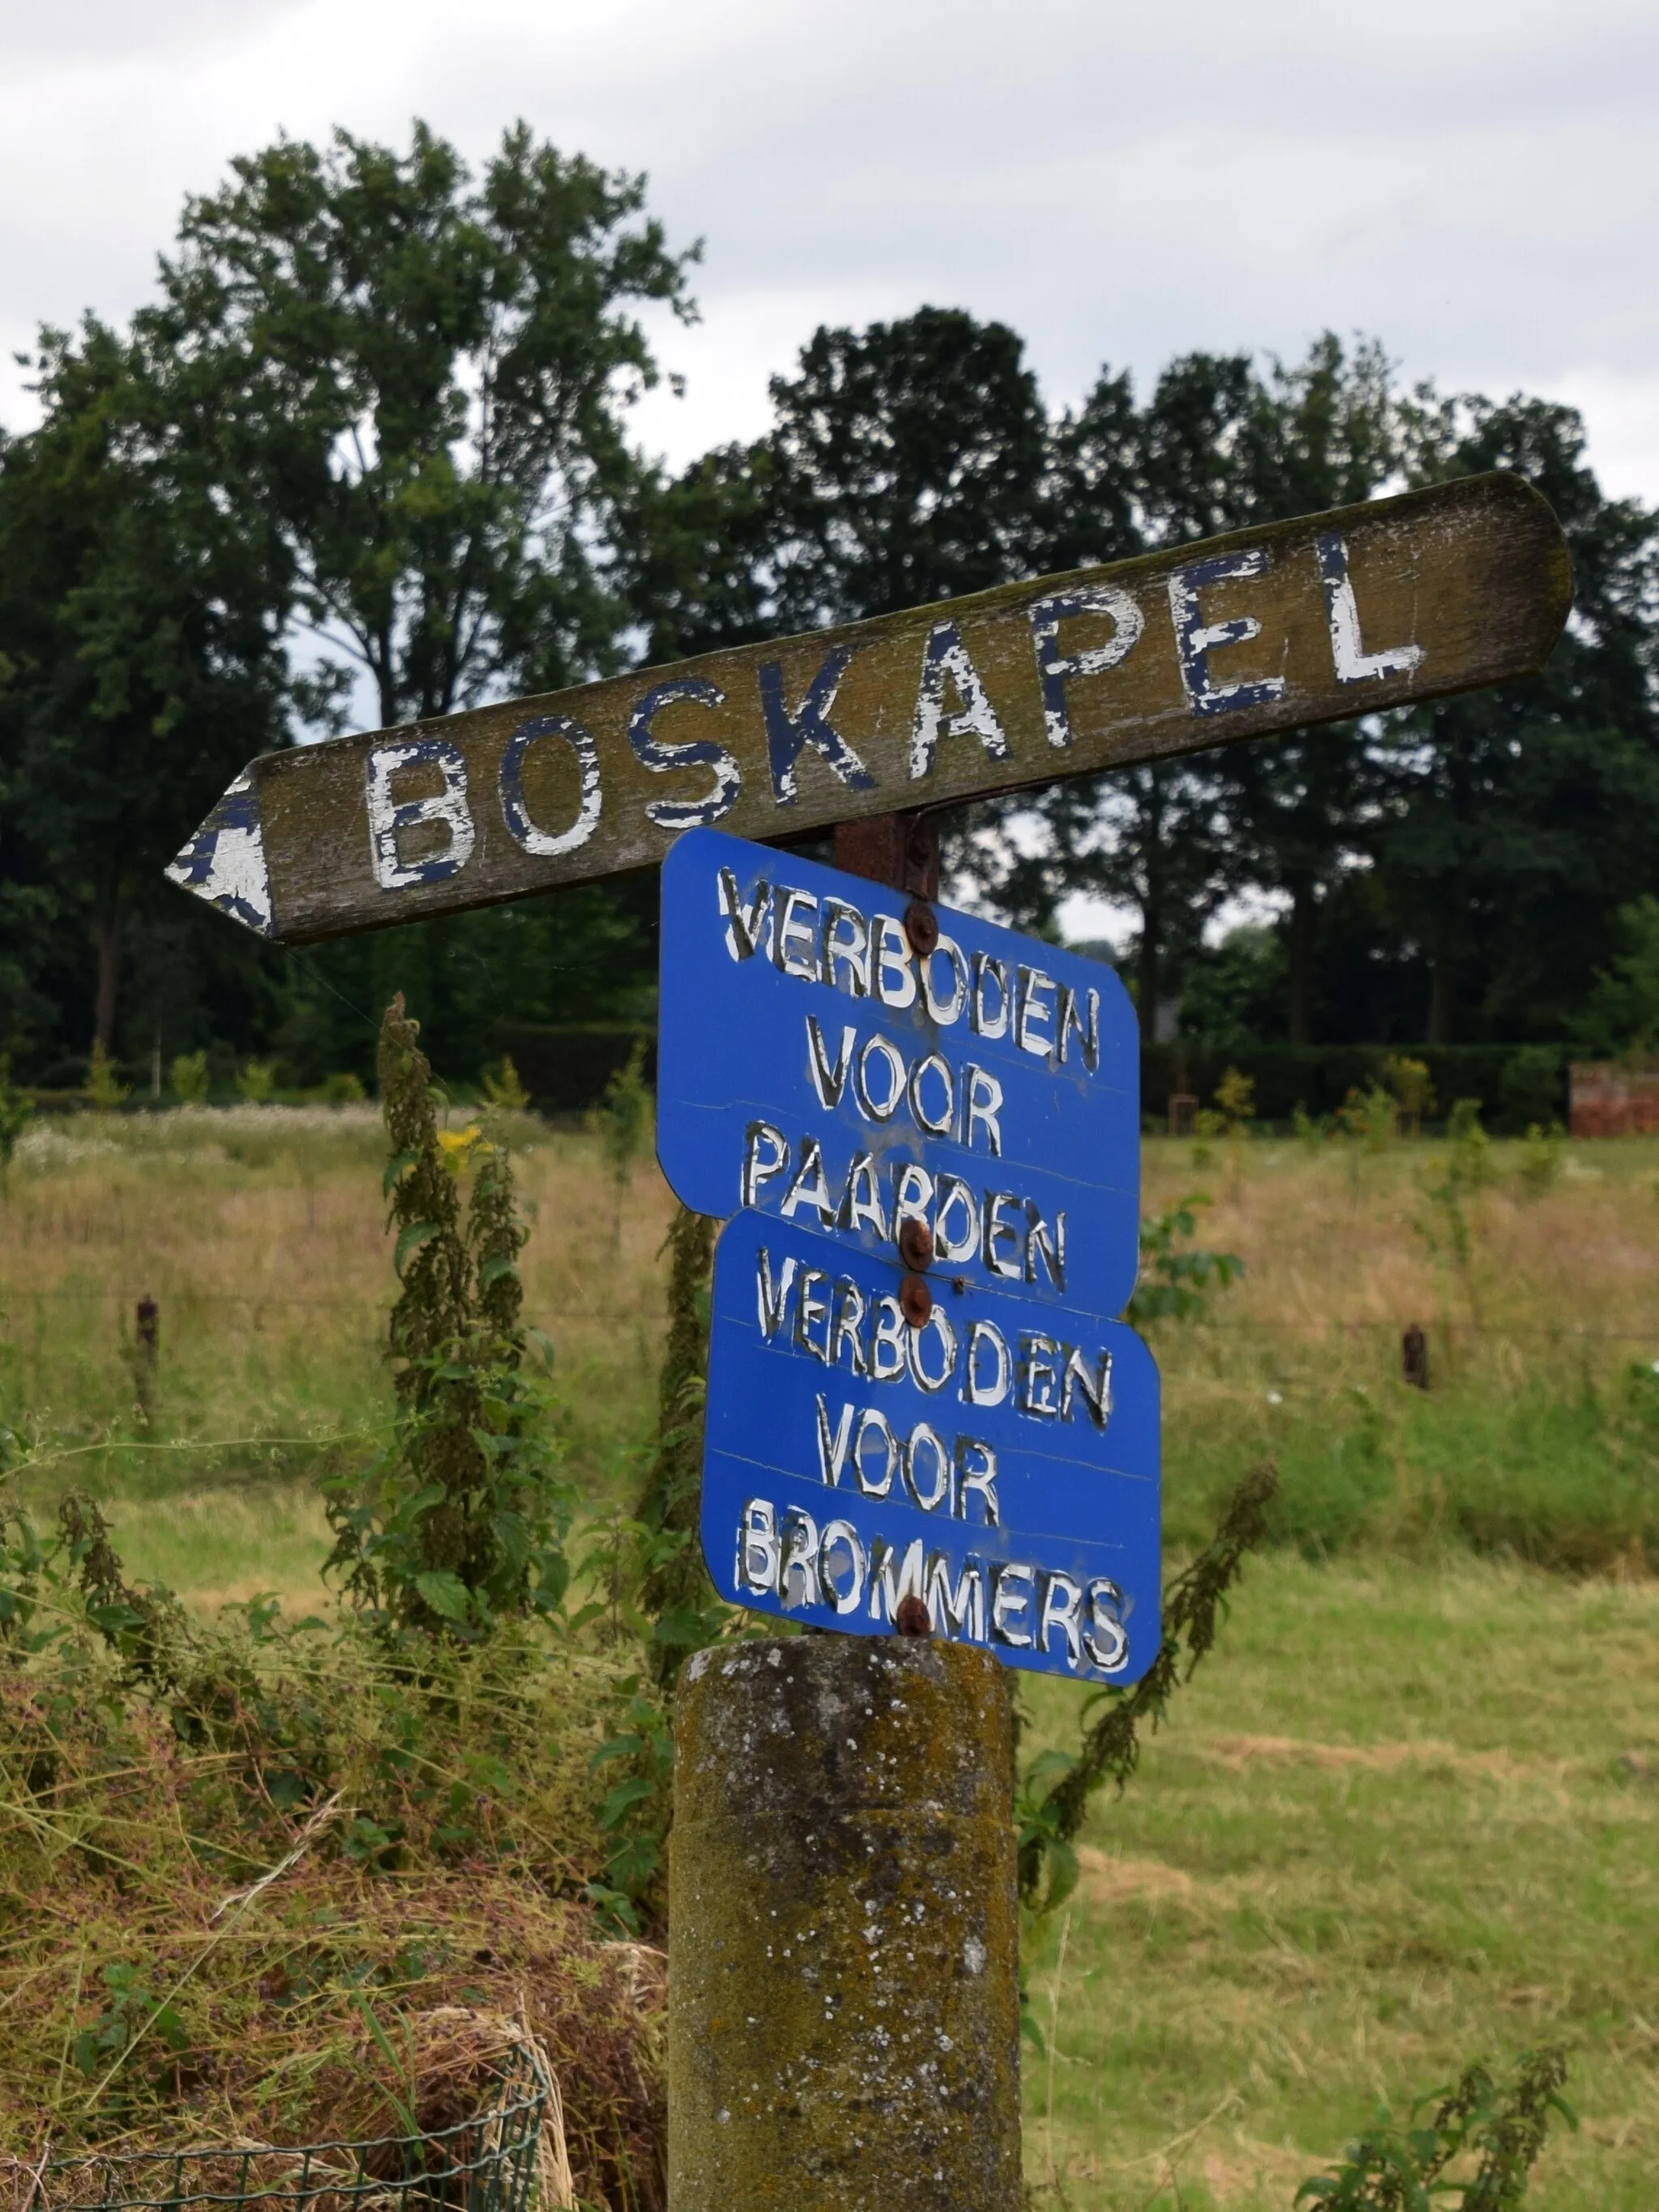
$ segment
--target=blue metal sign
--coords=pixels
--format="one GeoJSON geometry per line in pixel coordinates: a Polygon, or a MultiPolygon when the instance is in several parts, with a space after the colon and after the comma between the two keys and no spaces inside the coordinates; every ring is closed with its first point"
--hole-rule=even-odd
{"type": "Polygon", "coordinates": [[[702,828],[678,840],[663,864],[658,1100],[658,1154],[672,1188],[693,1210],[723,1218],[744,1206],[832,1237],[852,1251],[890,1255],[908,1218],[928,1227],[937,1273],[980,1290],[1019,1288],[1027,1297],[1109,1315],[1120,1312],[1133,1291],[1139,1257],[1139,1038],[1133,1009],[1116,975],[1104,965],[939,907],[938,945],[921,957],[906,936],[904,896],[878,884],[702,828]]]}
{"type": "Polygon", "coordinates": [[[913,1329],[899,1308],[900,1267],[793,1224],[746,1210],[726,1224],[716,1249],[702,1516],[704,1554],[720,1594],[732,1603],[847,1632],[890,1633],[903,1596],[921,1597],[936,1633],[985,1645],[1006,1664],[1080,1679],[1129,1684],[1151,1665],[1159,1643],[1159,1381],[1150,1351],[1127,1326],[999,1287],[940,1288],[926,1324],[913,1329]]]}

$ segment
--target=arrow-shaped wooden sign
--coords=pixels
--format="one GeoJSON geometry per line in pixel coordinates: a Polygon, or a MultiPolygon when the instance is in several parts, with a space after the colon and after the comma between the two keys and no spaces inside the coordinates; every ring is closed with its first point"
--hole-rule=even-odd
{"type": "Polygon", "coordinates": [[[1419,701],[1538,672],[1557,640],[1572,599],[1568,550],[1548,505],[1518,478],[1497,473],[786,640],[736,647],[549,695],[261,756],[235,781],[167,871],[173,880],[267,938],[301,944],[507,900],[655,863],[685,828],[714,823],[748,839],[777,839],[869,816],[938,805],[1419,701]]]}

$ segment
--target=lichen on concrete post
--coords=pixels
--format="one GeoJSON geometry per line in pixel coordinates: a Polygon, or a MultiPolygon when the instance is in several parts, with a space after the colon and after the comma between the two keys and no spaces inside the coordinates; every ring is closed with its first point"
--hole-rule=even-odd
{"type": "Polygon", "coordinates": [[[986,1651],[924,1638],[817,1636],[738,1642],[696,1655],[677,1702],[669,2002],[669,2197],[675,2212],[1017,2212],[1021,2203],[1017,1904],[1009,1704],[1000,1670],[986,1651]]]}

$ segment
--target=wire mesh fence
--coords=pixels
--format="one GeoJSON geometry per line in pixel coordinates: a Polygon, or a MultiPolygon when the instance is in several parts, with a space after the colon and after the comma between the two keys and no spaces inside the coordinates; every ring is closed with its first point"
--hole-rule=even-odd
{"type": "Polygon", "coordinates": [[[193,2208],[255,2208],[257,2212],[528,2212],[533,2191],[539,2212],[572,2203],[556,2082],[528,2037],[513,2047],[501,2064],[498,2084],[482,2110],[453,2124],[417,2132],[285,2148],[248,2142],[183,2150],[113,2151],[14,2166],[9,2197],[16,2212],[193,2212],[193,2208]]]}

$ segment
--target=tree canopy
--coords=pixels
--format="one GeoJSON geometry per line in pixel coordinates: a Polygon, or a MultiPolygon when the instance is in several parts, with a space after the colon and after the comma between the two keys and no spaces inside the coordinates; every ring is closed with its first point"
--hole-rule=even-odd
{"type": "Polygon", "coordinates": [[[647,326],[691,314],[691,249],[672,246],[639,176],[606,172],[514,126],[477,170],[420,124],[404,147],[284,140],[234,162],[222,188],[188,201],[153,296],[126,327],[42,332],[36,356],[40,427],[0,444],[0,1049],[33,1079],[69,1079],[89,1048],[277,1054],[296,1083],[371,1063],[376,1007],[402,987],[454,1073],[475,1073],[507,1024],[648,1018],[654,945],[649,884],[611,884],[297,956],[258,947],[168,892],[161,867],[250,755],[357,719],[392,723],[738,640],[817,627],[1498,465],[1522,473],[1550,499],[1572,545],[1577,596],[1570,630],[1542,678],[1388,716],[1080,781],[959,812],[945,823],[951,876],[964,894],[1039,932],[1078,924],[1079,896],[1107,902],[1147,1028],[1201,1040],[1392,1041],[1652,1043],[1645,984],[1659,766],[1654,692],[1658,538],[1651,514],[1601,490],[1572,410],[1522,393],[1500,400],[1404,386],[1380,344],[1321,337],[1297,362],[1194,352],[1170,362],[1145,391],[1109,363],[1074,407],[1050,406],[1014,330],[951,307],[812,335],[772,390],[769,429],[668,472],[639,451],[629,410],[659,374],[647,326]]]}

